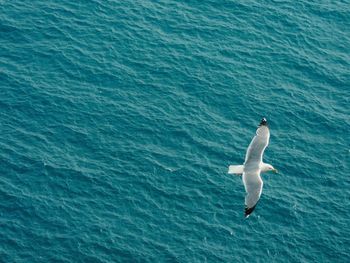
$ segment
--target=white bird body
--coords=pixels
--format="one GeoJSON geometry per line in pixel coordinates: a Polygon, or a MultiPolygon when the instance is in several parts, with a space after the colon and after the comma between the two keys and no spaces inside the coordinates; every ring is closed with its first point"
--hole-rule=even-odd
{"type": "Polygon", "coordinates": [[[242,174],[242,178],[244,186],[246,191],[245,204],[245,216],[248,217],[252,213],[260,198],[262,192],[263,182],[260,176],[261,172],[276,171],[270,164],[263,163],[263,154],[265,149],[268,145],[270,136],[270,132],[265,118],[263,118],[260,123],[255,135],[250,144],[247,150],[245,161],[243,165],[230,165],[228,173],[233,174],[242,174]]]}

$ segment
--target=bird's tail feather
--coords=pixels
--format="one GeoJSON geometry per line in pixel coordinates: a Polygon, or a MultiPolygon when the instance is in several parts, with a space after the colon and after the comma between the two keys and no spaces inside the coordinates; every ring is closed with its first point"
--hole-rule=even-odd
{"type": "Polygon", "coordinates": [[[244,165],[230,165],[228,171],[229,174],[234,174],[241,175],[243,172],[244,165]]]}

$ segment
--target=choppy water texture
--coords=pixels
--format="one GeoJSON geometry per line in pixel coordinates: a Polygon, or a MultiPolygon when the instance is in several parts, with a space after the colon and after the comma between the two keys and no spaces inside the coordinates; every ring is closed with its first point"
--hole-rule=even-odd
{"type": "Polygon", "coordinates": [[[350,7],[349,1],[259,1],[197,0],[52,1],[1,1],[0,6],[0,226],[0,262],[349,262],[350,234],[349,118],[350,76],[350,7]],[[263,195],[250,219],[244,220],[244,190],[241,179],[227,174],[227,165],[242,163],[248,145],[262,116],[266,116],[270,122],[271,140],[264,159],[279,169],[280,175],[266,174],[263,195]]]}

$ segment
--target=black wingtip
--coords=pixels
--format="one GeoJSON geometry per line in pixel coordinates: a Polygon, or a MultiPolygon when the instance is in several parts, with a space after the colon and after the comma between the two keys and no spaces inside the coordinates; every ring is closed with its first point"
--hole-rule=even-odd
{"type": "Polygon", "coordinates": [[[266,118],[265,117],[263,118],[262,119],[260,123],[259,126],[267,126],[268,124],[266,118]]]}
{"type": "Polygon", "coordinates": [[[246,207],[245,210],[245,218],[249,217],[249,216],[254,210],[256,206],[257,205],[254,206],[250,208],[246,207]]]}

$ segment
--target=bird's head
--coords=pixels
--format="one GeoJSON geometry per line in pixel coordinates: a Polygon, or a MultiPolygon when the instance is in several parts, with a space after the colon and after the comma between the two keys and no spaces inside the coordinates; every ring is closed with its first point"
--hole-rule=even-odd
{"type": "Polygon", "coordinates": [[[273,167],[273,166],[269,164],[265,164],[264,170],[267,172],[272,171],[270,172],[278,173],[278,170],[273,167]]]}

